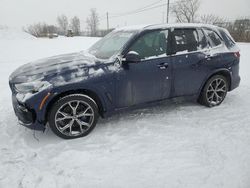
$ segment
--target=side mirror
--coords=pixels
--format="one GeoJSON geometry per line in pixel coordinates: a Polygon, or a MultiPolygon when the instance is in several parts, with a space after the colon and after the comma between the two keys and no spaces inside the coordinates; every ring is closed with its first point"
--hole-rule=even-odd
{"type": "Polygon", "coordinates": [[[129,52],[128,52],[124,59],[126,61],[124,62],[131,63],[137,63],[141,61],[140,55],[136,52],[135,51],[131,51],[129,52]]]}

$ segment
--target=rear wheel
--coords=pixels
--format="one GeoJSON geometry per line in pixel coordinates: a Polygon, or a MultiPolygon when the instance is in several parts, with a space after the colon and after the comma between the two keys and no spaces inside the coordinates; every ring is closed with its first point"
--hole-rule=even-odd
{"type": "Polygon", "coordinates": [[[73,139],[85,136],[89,134],[95,127],[98,119],[99,118],[98,109],[97,105],[94,100],[89,97],[85,95],[79,94],[73,94],[64,97],[58,100],[53,106],[49,114],[49,124],[53,132],[58,136],[65,139],[73,139]]]}
{"type": "Polygon", "coordinates": [[[201,104],[210,107],[212,107],[220,105],[224,100],[227,94],[228,90],[228,82],[226,78],[224,76],[220,75],[215,75],[208,80],[205,86],[202,91],[199,101],[201,104]]]}

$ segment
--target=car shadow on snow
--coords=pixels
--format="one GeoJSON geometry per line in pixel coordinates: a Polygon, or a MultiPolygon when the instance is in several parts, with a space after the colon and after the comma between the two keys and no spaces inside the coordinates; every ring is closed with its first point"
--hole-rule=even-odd
{"type": "MultiPolygon", "coordinates": [[[[201,106],[193,101],[181,98],[173,99],[150,104],[147,107],[124,111],[116,114],[108,118],[102,119],[101,117],[96,127],[90,135],[79,139],[67,141],[68,143],[72,143],[81,141],[86,142],[91,142],[93,139],[98,140],[98,137],[103,137],[103,135],[114,135],[119,136],[120,134],[124,135],[124,130],[127,134],[132,133],[137,129],[143,128],[146,129],[151,129],[150,124],[157,125],[156,120],[169,121],[173,120],[176,118],[180,118],[184,115],[188,116],[187,112],[188,113],[192,113],[194,111],[208,109],[205,107],[201,106]]],[[[34,142],[46,144],[55,143],[60,143],[64,141],[55,135],[54,135],[48,125],[44,132],[23,129],[23,134],[24,138],[28,144],[34,142]],[[29,135],[33,132],[33,136],[29,135]]]]}
{"type": "MultiPolygon", "coordinates": [[[[216,116],[216,115],[224,117],[223,112],[230,108],[230,113],[234,112],[235,106],[239,106],[238,102],[241,101],[244,103],[246,102],[242,100],[239,92],[232,92],[225,100],[221,106],[214,108],[208,108],[197,103],[192,99],[183,98],[171,99],[151,104],[144,108],[135,109],[122,112],[105,119],[100,118],[95,129],[88,136],[73,140],[63,140],[52,133],[48,125],[44,132],[30,130],[20,126],[17,130],[17,139],[23,139],[27,145],[34,148],[47,146],[51,144],[60,144],[60,147],[66,145],[70,148],[75,149],[79,148],[83,150],[89,147],[95,147],[98,145],[109,144],[114,136],[113,142],[116,142],[121,139],[127,139],[138,136],[140,134],[146,134],[150,135],[155,134],[161,134],[161,130],[165,130],[170,126],[185,126],[187,122],[195,126],[195,123],[199,122],[200,119],[205,119],[209,118],[208,114],[211,113],[216,116]]],[[[12,119],[14,118],[10,117],[8,118],[12,119]]]]}

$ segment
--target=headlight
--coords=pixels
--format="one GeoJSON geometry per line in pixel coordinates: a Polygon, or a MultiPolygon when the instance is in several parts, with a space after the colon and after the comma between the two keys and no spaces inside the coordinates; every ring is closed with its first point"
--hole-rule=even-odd
{"type": "Polygon", "coordinates": [[[15,85],[15,90],[16,88],[17,92],[26,94],[27,93],[36,93],[45,89],[46,89],[52,85],[48,82],[44,81],[33,81],[35,82],[31,82],[18,84],[15,85]]]}

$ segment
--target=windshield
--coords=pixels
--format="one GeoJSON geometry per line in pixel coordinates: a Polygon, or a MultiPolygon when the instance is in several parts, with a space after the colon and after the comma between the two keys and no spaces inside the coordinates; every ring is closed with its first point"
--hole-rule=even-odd
{"type": "Polygon", "coordinates": [[[114,31],[112,32],[103,38],[91,47],[88,51],[91,54],[98,58],[103,59],[108,59],[119,52],[123,47],[136,32],[137,31],[114,31]]]}

